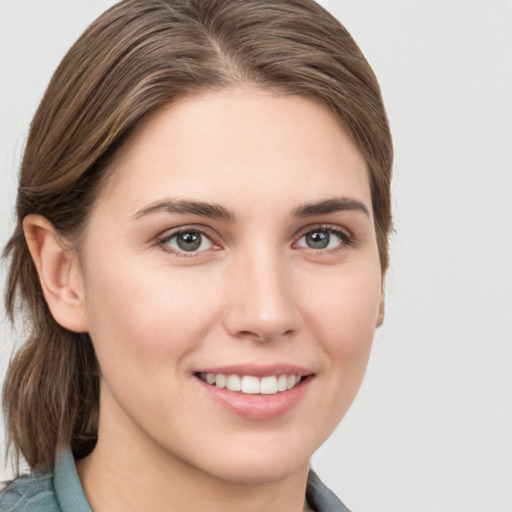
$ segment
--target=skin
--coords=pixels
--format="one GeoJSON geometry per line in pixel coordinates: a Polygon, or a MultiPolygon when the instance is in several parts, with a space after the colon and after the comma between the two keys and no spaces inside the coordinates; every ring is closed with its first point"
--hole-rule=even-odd
{"type": "Polygon", "coordinates": [[[327,439],[348,409],[363,379],[375,329],[382,322],[382,282],[366,163],[340,123],[323,105],[302,97],[240,88],[188,97],[157,112],[138,129],[97,200],[80,247],[80,253],[65,251],[48,221],[34,215],[26,219],[25,229],[48,303],[56,319],[67,328],[90,333],[102,372],[99,441],[94,453],[78,464],[79,475],[94,512],[125,510],[167,511],[170,502],[176,510],[302,511],[309,460],[314,451],[327,439]],[[301,401],[276,418],[261,420],[244,418],[211,399],[194,373],[203,368],[246,363],[262,366],[286,363],[306,368],[311,375],[301,401]],[[184,200],[219,204],[232,219],[154,209],[156,202],[184,200]],[[176,228],[205,231],[200,250],[185,253],[177,247],[176,228]],[[295,213],[304,203],[317,203],[340,198],[336,211],[295,213]],[[310,248],[307,232],[330,236],[329,249],[310,248]]]}

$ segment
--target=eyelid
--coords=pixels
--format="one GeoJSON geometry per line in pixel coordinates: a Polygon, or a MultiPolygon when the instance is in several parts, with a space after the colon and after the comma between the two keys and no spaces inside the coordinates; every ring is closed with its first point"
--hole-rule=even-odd
{"type": "Polygon", "coordinates": [[[312,231],[318,230],[322,230],[336,232],[341,234],[348,238],[353,238],[352,232],[347,228],[338,224],[323,223],[321,222],[319,223],[314,223],[300,228],[296,233],[295,238],[298,238],[312,231]]]}

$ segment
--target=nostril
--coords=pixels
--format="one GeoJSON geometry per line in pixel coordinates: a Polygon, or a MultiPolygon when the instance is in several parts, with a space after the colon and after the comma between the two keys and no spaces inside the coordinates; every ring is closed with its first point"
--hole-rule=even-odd
{"type": "Polygon", "coordinates": [[[239,338],[252,338],[261,343],[266,343],[275,339],[283,337],[288,337],[292,335],[295,331],[293,329],[289,329],[281,333],[276,334],[274,333],[264,334],[260,334],[260,333],[247,330],[241,331],[237,334],[239,338]]]}

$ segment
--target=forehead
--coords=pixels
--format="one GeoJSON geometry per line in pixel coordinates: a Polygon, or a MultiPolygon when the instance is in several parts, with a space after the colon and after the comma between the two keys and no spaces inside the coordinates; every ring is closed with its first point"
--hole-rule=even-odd
{"type": "Polygon", "coordinates": [[[348,195],[367,202],[371,208],[368,174],[365,160],[340,122],[327,107],[314,100],[296,95],[281,95],[275,92],[241,89],[229,89],[186,97],[159,110],[138,127],[128,142],[107,185],[100,196],[100,200],[108,200],[123,195],[136,209],[160,195],[191,197],[204,201],[227,202],[228,207],[244,206],[255,200],[271,203],[276,200],[296,204],[329,196],[348,195]]]}

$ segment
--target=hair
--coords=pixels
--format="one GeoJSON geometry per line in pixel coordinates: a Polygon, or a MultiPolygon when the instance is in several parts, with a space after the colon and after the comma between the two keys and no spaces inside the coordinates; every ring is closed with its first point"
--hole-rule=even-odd
{"type": "Polygon", "coordinates": [[[52,78],[32,121],[21,167],[16,207],[17,224],[3,254],[11,260],[6,291],[6,309],[12,322],[20,310],[28,321],[28,338],[11,359],[3,390],[3,404],[9,442],[18,463],[22,454],[31,469],[53,466],[57,449],[70,445],[77,460],[93,451],[97,435],[100,372],[89,335],[69,331],[55,322],[45,301],[23,232],[22,221],[29,214],[42,214],[65,239],[79,240],[103,183],[133,129],[160,108],[184,96],[239,85],[246,85],[314,98],[332,110],[348,132],[367,162],[381,268],[384,275],[388,265],[388,238],[391,228],[390,184],[392,161],[392,141],[378,83],[364,56],[346,29],[328,12],[311,0],[125,0],[112,7],[90,25],[65,56],[52,78]]]}

